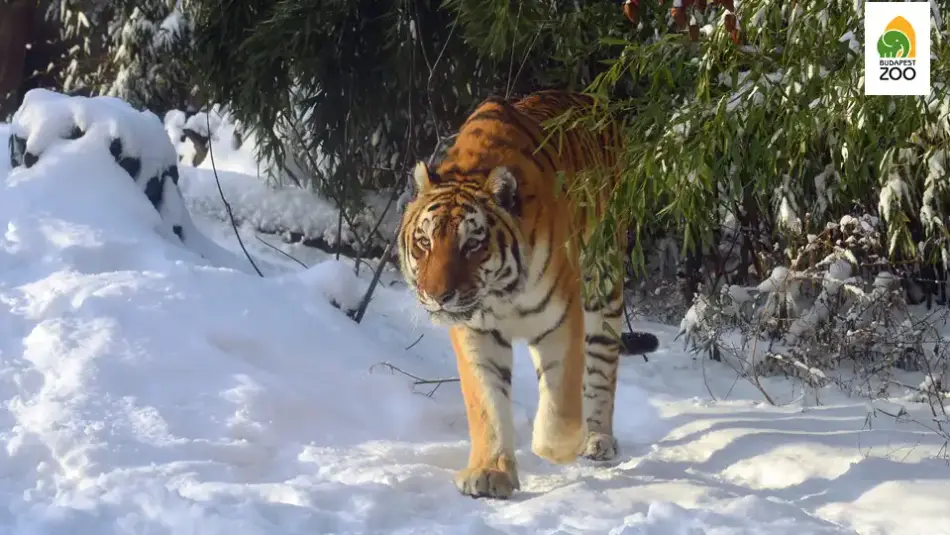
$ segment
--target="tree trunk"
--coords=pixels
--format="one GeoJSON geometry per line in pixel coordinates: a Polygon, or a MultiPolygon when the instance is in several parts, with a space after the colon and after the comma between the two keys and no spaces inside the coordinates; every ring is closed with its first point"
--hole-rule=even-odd
{"type": "Polygon", "coordinates": [[[15,110],[21,98],[22,86],[25,74],[24,69],[27,47],[31,40],[35,12],[37,8],[37,2],[33,0],[12,0],[12,2],[0,2],[0,119],[5,118],[15,110]]]}

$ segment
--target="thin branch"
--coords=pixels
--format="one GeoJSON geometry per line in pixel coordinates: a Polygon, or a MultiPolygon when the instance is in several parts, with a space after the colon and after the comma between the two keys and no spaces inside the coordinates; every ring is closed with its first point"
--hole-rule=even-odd
{"type": "Polygon", "coordinates": [[[460,378],[426,379],[407,372],[388,362],[380,362],[370,367],[370,373],[378,366],[386,367],[392,372],[398,373],[413,380],[413,388],[422,385],[436,385],[425,396],[431,398],[442,384],[460,382],[460,378]]]}
{"type": "MultiPolygon", "coordinates": [[[[514,65],[514,55],[516,47],[515,43],[517,39],[517,35],[513,35],[512,38],[513,39],[509,61],[508,78],[507,76],[505,98],[507,99],[510,95],[512,87],[512,73],[514,65]]],[[[524,3],[519,1],[519,8],[515,24],[517,33],[517,27],[520,23],[520,19],[524,3]]]]}
{"type": "Polygon", "coordinates": [[[308,269],[307,265],[295,257],[284,251],[272,244],[264,240],[259,236],[255,236],[257,240],[281,254],[301,265],[304,269],[308,269]]]}
{"type": "Polygon", "coordinates": [[[381,276],[383,270],[389,259],[396,244],[399,230],[397,229],[388,244],[377,266],[370,284],[361,300],[359,307],[351,317],[355,322],[360,323],[368,307],[369,303],[381,276]]]}
{"type": "Polygon", "coordinates": [[[246,257],[259,276],[263,277],[263,274],[257,266],[245,247],[242,239],[239,233],[230,205],[226,199],[215,166],[213,150],[213,139],[210,122],[210,109],[206,113],[206,119],[209,136],[208,149],[210,159],[220,197],[224,205],[233,229],[239,244],[246,257]]]}
{"type": "Polygon", "coordinates": [[[404,349],[407,350],[407,351],[412,348],[420,342],[424,336],[424,332],[411,344],[404,349]]]}
{"type": "MultiPolygon", "coordinates": [[[[398,187],[394,186],[387,202],[370,233],[371,235],[377,233],[393,203],[397,200],[400,194],[400,190],[398,187]]],[[[368,239],[364,244],[364,248],[360,253],[360,257],[364,258],[368,256],[370,244],[368,239]]],[[[359,275],[359,268],[362,262],[361,258],[356,258],[356,274],[359,275]]]]}
{"type": "MultiPolygon", "coordinates": [[[[531,51],[539,38],[542,31],[544,27],[545,22],[542,22],[537,31],[532,41],[527,49],[517,72],[511,84],[513,90],[530,54],[531,51]]],[[[507,93],[506,96],[507,99],[507,93]]]]}

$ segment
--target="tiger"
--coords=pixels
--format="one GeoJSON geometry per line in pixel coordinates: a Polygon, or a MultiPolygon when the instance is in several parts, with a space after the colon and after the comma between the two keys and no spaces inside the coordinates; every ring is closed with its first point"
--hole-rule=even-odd
{"type": "Polygon", "coordinates": [[[575,126],[545,142],[544,122],[568,111],[589,111],[595,102],[586,94],[544,89],[514,101],[495,96],[483,100],[460,126],[454,141],[435,167],[419,160],[412,172],[416,195],[405,206],[398,231],[397,252],[401,274],[433,323],[447,327],[456,358],[470,438],[469,466],[455,473],[454,484],[464,496],[506,499],[520,488],[515,452],[515,432],[511,404],[513,340],[526,340],[538,380],[539,396],[531,437],[531,452],[555,464],[571,463],[579,457],[602,461],[616,457],[619,445],[613,433],[614,402],[620,353],[648,353],[658,349],[658,337],[645,332],[622,333],[621,316],[624,311],[622,253],[626,251],[627,233],[618,228],[604,261],[590,262],[594,267],[583,272],[583,246],[594,230],[588,221],[603,215],[609,191],[620,177],[619,152],[624,146],[617,121],[597,131],[575,126]],[[604,193],[595,203],[581,203],[571,187],[585,176],[604,193]],[[600,292],[582,291],[597,283],[600,292]]]}

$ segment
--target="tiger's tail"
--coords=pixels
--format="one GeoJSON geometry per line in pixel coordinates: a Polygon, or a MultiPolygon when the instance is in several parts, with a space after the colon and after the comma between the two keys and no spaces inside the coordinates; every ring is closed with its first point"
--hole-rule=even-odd
{"type": "Polygon", "coordinates": [[[656,351],[659,346],[659,340],[655,335],[644,332],[623,332],[621,335],[621,353],[628,354],[644,354],[656,351]]]}

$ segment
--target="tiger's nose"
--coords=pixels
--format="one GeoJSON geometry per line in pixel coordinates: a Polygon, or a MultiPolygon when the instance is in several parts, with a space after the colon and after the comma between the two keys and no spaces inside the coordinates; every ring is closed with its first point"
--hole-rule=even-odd
{"type": "Polygon", "coordinates": [[[443,305],[447,303],[453,299],[456,294],[455,290],[446,290],[441,294],[432,297],[438,304],[443,305]]]}

